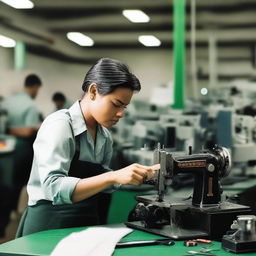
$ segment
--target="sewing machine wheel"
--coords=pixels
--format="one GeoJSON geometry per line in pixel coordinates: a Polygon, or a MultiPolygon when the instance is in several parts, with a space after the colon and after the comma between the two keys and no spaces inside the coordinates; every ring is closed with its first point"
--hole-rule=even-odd
{"type": "Polygon", "coordinates": [[[150,204],[138,203],[131,215],[130,214],[129,221],[141,221],[144,223],[145,227],[158,227],[163,225],[163,223],[166,223],[166,219],[170,220],[169,219],[169,211],[166,209],[150,204]]]}
{"type": "Polygon", "coordinates": [[[221,165],[219,172],[219,177],[222,178],[228,176],[230,172],[231,168],[231,157],[230,153],[227,148],[223,147],[218,147],[213,148],[214,153],[215,153],[220,156],[221,160],[222,158],[221,165]]]}

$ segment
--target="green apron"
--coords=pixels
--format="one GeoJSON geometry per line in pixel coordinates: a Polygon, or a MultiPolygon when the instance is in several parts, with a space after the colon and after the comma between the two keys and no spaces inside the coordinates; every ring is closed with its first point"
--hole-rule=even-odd
{"type": "MultiPolygon", "coordinates": [[[[23,214],[17,231],[16,238],[19,237],[44,230],[73,227],[89,226],[94,225],[105,224],[107,219],[107,214],[111,198],[111,194],[101,193],[79,202],[71,204],[53,205],[51,201],[43,200],[38,201],[36,205],[28,206],[23,214]]],[[[80,149],[79,136],[76,139],[76,151],[73,159],[72,160],[69,172],[69,176],[81,178],[87,178],[101,174],[105,172],[104,168],[102,165],[79,160],[80,149]]]]}

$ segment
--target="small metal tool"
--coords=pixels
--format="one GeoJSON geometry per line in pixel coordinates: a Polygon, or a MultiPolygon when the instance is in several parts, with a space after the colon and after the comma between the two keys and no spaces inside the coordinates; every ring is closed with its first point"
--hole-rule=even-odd
{"type": "Polygon", "coordinates": [[[213,251],[218,251],[221,249],[216,249],[204,248],[204,247],[200,249],[200,252],[207,253],[211,252],[210,253],[213,251]]]}
{"type": "Polygon", "coordinates": [[[186,252],[187,254],[185,255],[203,255],[210,256],[214,256],[215,254],[208,252],[194,251],[190,251],[192,250],[186,252]]]}
{"type": "Polygon", "coordinates": [[[136,241],[120,242],[116,244],[116,248],[134,247],[139,246],[159,245],[173,245],[176,243],[173,240],[169,239],[156,239],[154,240],[140,240],[136,241]]]}

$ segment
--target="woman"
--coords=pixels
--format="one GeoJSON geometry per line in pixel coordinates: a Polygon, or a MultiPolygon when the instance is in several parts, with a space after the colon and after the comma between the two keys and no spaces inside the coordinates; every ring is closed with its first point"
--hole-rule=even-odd
{"type": "Polygon", "coordinates": [[[112,142],[110,134],[107,129],[117,124],[118,120],[123,117],[125,108],[129,104],[134,92],[140,90],[140,82],[134,75],[129,72],[127,66],[114,59],[102,58],[86,74],[82,87],[84,94],[81,100],[74,103],[71,108],[58,111],[47,117],[39,130],[34,145],[34,158],[30,177],[27,188],[29,197],[28,206],[22,218],[18,231],[16,236],[21,236],[48,229],[94,225],[99,224],[99,214],[101,210],[100,199],[100,192],[111,187],[116,184],[123,184],[140,185],[144,179],[152,176],[154,172],[160,166],[144,166],[137,163],[116,171],[112,171],[108,169],[112,153],[112,142]]]}

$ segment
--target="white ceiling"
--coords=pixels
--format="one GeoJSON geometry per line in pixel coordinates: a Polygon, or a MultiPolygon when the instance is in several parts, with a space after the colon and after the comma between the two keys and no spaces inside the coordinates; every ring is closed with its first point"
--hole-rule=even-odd
{"type": "MultiPolygon", "coordinates": [[[[172,0],[32,0],[36,6],[32,9],[26,10],[14,9],[0,2],[0,33],[10,37],[16,40],[23,40],[27,45],[28,51],[38,54],[67,61],[82,63],[90,63],[99,58],[99,50],[144,49],[146,48],[138,42],[138,36],[142,34],[152,34],[159,38],[162,42],[160,49],[168,48],[172,48],[173,42],[172,28],[173,30],[172,0]],[[150,16],[151,19],[149,23],[139,24],[132,23],[125,18],[122,14],[123,9],[140,9],[150,16]],[[95,42],[94,46],[89,48],[79,46],[69,41],[66,37],[66,33],[72,31],[81,32],[93,38],[95,42]]],[[[203,47],[207,46],[210,33],[214,33],[218,43],[229,47],[243,45],[254,45],[256,41],[256,0],[196,0],[196,24],[197,28],[196,35],[197,47],[203,47]]],[[[190,6],[191,0],[186,0],[186,36],[187,46],[190,42],[190,6]]],[[[160,48],[152,48],[152,50],[157,50],[160,48]]]]}

